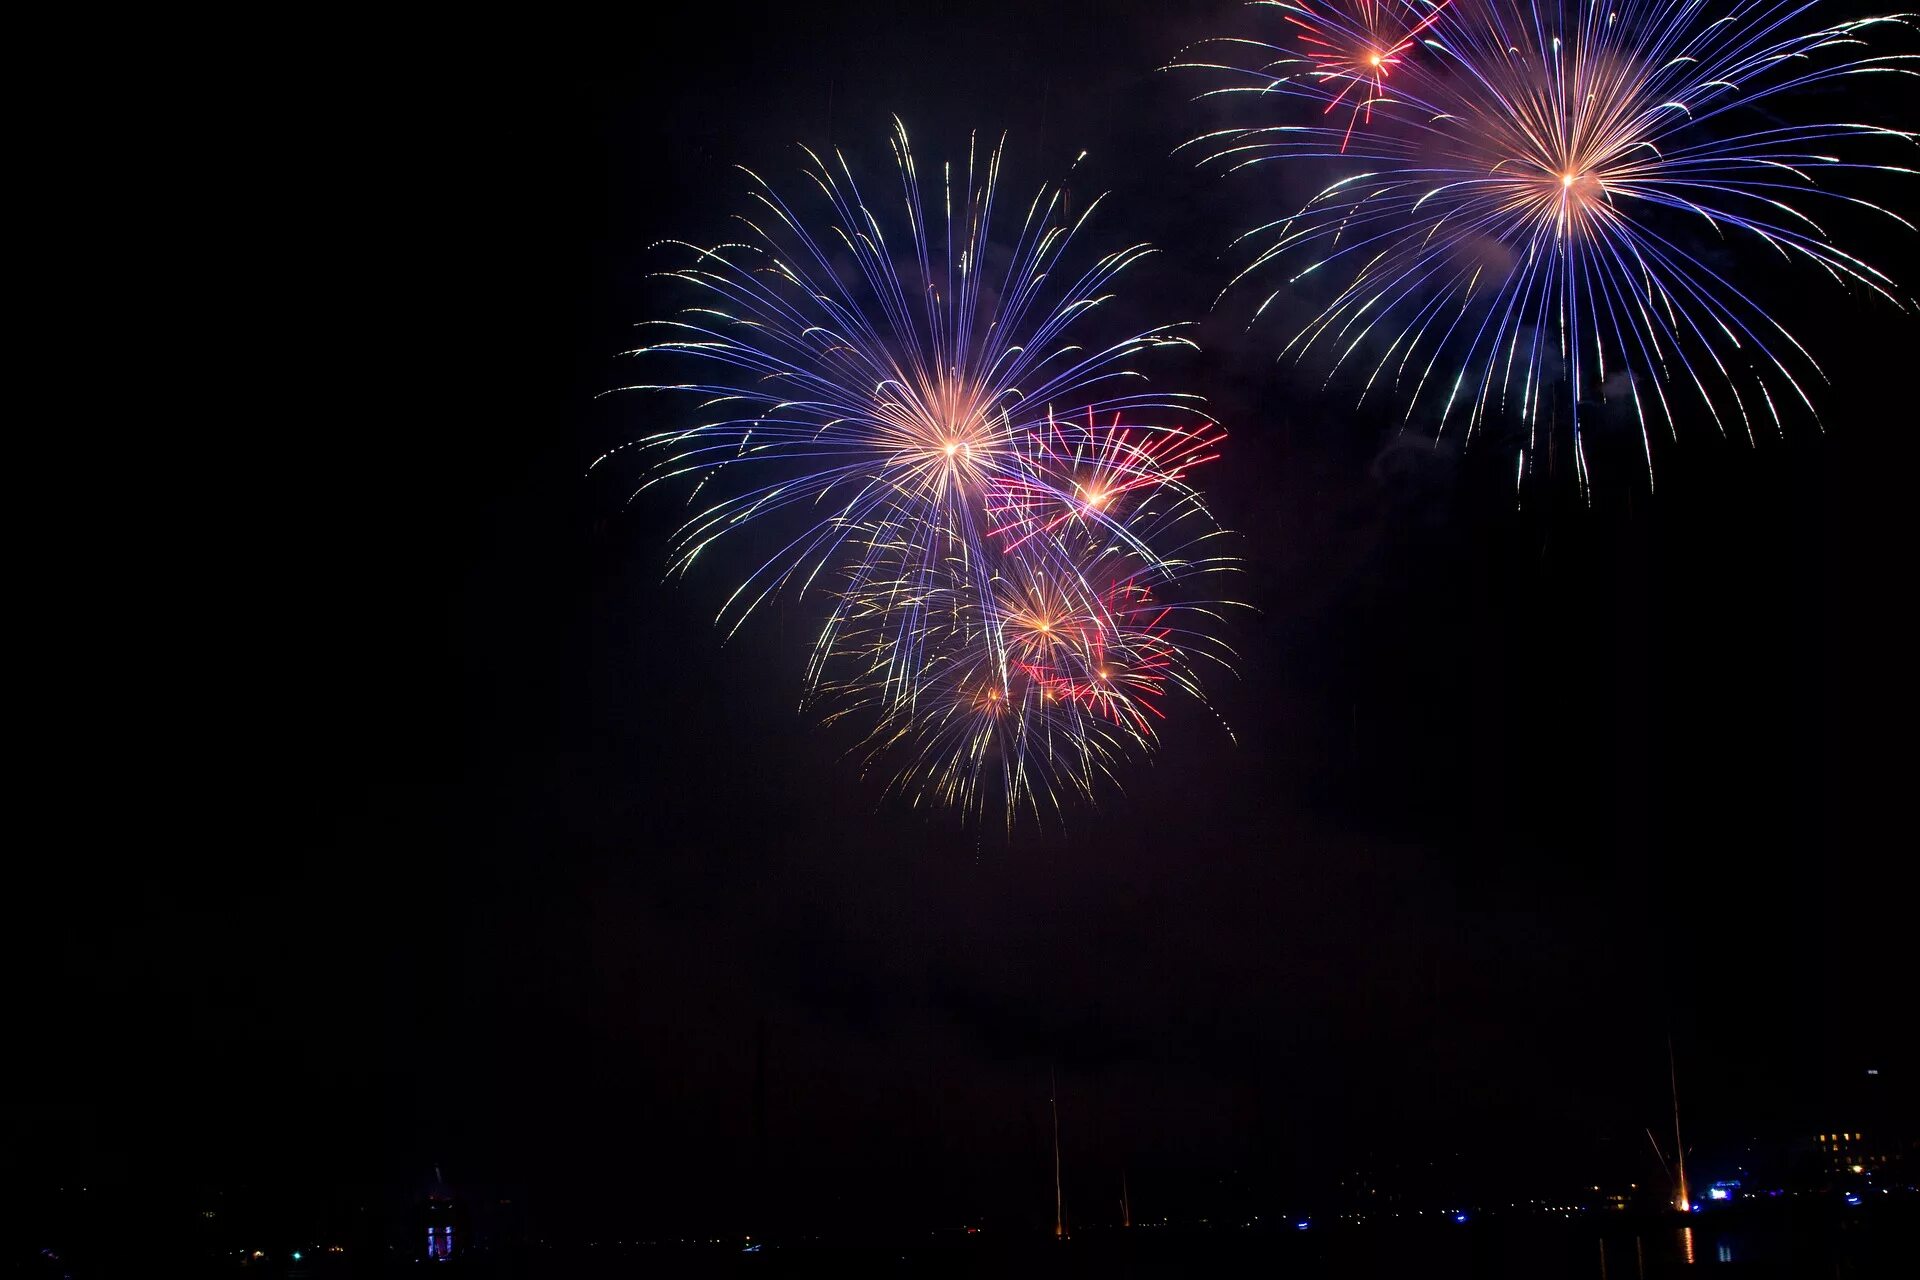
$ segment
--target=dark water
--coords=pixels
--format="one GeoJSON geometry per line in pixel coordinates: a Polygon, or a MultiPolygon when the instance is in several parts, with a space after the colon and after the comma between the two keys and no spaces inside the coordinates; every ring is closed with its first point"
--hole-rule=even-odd
{"type": "Polygon", "coordinates": [[[735,1244],[701,1246],[616,1244],[469,1256],[438,1265],[391,1253],[386,1256],[258,1263],[224,1273],[259,1277],[464,1276],[479,1278],[654,1277],[924,1276],[957,1280],[992,1277],[1102,1278],[1251,1276],[1388,1278],[1392,1280],[1644,1280],[1648,1277],[1920,1277],[1919,1227],[1911,1210],[1867,1216],[1824,1214],[1758,1219],[1719,1216],[1690,1226],[1534,1220],[1488,1221],[1449,1227],[1330,1229],[1271,1235],[1154,1230],[1087,1232],[1065,1243],[1042,1238],[927,1237],[882,1243],[768,1245],[751,1254],[735,1244]]]}
{"type": "Polygon", "coordinates": [[[1608,1235],[1515,1229],[1467,1229],[1435,1234],[1333,1234],[1316,1239],[1214,1240],[1192,1237],[1165,1239],[1077,1239],[1062,1246],[1049,1242],[1003,1248],[901,1250],[886,1256],[863,1250],[783,1251],[708,1270],[692,1266],[685,1274],[719,1274],[977,1277],[1142,1277],[1221,1276],[1378,1277],[1396,1280],[1446,1280],[1485,1277],[1491,1280],[1628,1280],[1686,1275],[1848,1277],[1920,1277],[1920,1263],[1910,1248],[1889,1249],[1875,1232],[1829,1233],[1784,1227],[1745,1226],[1720,1229],[1700,1227],[1608,1235]]]}

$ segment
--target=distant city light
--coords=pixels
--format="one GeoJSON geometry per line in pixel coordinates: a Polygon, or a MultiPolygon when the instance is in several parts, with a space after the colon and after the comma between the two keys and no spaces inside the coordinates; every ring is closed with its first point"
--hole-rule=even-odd
{"type": "Polygon", "coordinates": [[[1308,1230],[1311,1224],[1309,1219],[1296,1220],[1295,1226],[1297,1230],[1308,1230]]]}
{"type": "Polygon", "coordinates": [[[1861,1196],[1858,1193],[1852,1192],[1845,1193],[1845,1203],[1851,1206],[1859,1206],[1862,1202],[1861,1196]]]}
{"type": "Polygon", "coordinates": [[[1458,1211],[1453,1216],[1454,1223],[1466,1223],[1469,1219],[1468,1213],[1464,1211],[1458,1211]]]}
{"type": "Polygon", "coordinates": [[[291,1255],[292,1260],[296,1262],[301,1261],[303,1256],[300,1251],[296,1250],[291,1255]]]}
{"type": "Polygon", "coordinates": [[[1709,1188],[1708,1196],[1709,1200],[1722,1201],[1729,1199],[1729,1192],[1724,1188],[1716,1186],[1709,1188]]]}

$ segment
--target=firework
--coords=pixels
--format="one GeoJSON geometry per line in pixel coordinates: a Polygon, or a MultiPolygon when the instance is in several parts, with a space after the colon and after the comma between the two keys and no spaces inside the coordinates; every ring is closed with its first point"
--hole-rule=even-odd
{"type": "Polygon", "coordinates": [[[1226,434],[1210,422],[1178,426],[1128,425],[1118,413],[1105,427],[1096,424],[1090,409],[1085,424],[1050,419],[1015,445],[1021,453],[1017,465],[994,477],[987,489],[987,507],[1002,547],[1012,552],[1040,538],[1045,546],[1070,528],[1119,536],[1147,556],[1154,538],[1141,535],[1121,514],[1132,514],[1165,494],[1176,517],[1191,507],[1205,513],[1200,495],[1184,482],[1193,467],[1215,460],[1226,434]]]}
{"type": "Polygon", "coordinates": [[[829,721],[861,724],[864,767],[913,804],[953,807],[977,816],[1001,803],[1009,822],[1022,810],[1041,816],[1095,796],[1122,760],[1156,747],[1166,694],[1176,692],[1207,705],[1198,666],[1232,667],[1233,655],[1219,636],[1230,601],[1210,598],[1212,585],[1237,566],[1221,549],[1225,536],[1184,474],[1212,457],[1219,431],[1167,434],[1119,424],[1071,425],[1055,420],[1018,445],[1018,458],[986,493],[984,545],[909,580],[876,582],[853,571],[811,675],[809,704],[829,721]]]}
{"type": "Polygon", "coordinates": [[[1415,51],[1422,34],[1438,19],[1451,0],[1325,0],[1320,4],[1289,0],[1255,0],[1255,6],[1276,10],[1291,44],[1277,44],[1246,38],[1224,38],[1204,42],[1202,49],[1237,57],[1236,63],[1182,61],[1176,67],[1232,72],[1236,81],[1213,94],[1283,94],[1315,100],[1323,116],[1345,109],[1342,150],[1355,127],[1371,122],[1374,105],[1385,97],[1387,78],[1415,51]]]}
{"type": "MultiPolygon", "coordinates": [[[[843,684],[825,683],[815,694],[839,703],[826,719],[854,718],[865,730],[858,750],[866,770],[886,780],[886,786],[915,804],[951,807],[976,817],[995,804],[1002,805],[1009,822],[1024,808],[1039,814],[1057,810],[1070,798],[1091,799],[1120,758],[1147,740],[1115,732],[1048,685],[1054,671],[1080,667],[1089,627],[1097,625],[1074,590],[1023,589],[997,577],[984,598],[962,589],[947,594],[929,617],[930,637],[918,650],[923,662],[910,699],[894,698],[878,672],[859,672],[843,684]]],[[[871,647],[874,664],[895,661],[884,641],[871,647]]]]}
{"type": "MultiPolygon", "coordinates": [[[[910,699],[892,694],[891,668],[902,656],[884,632],[862,631],[858,612],[837,657],[849,674],[818,687],[815,698],[832,709],[825,719],[852,718],[868,727],[859,749],[866,767],[914,804],[953,807],[977,816],[999,803],[1009,822],[1023,809],[1042,819],[1074,800],[1092,801],[1122,761],[1156,746],[1164,696],[1174,690],[1206,702],[1194,663],[1205,658],[1228,666],[1232,656],[1217,639],[1220,607],[1190,599],[1171,604],[1158,599],[1123,544],[1079,541],[1085,561],[1073,566],[1066,555],[1004,557],[982,597],[955,583],[925,612],[926,638],[914,651],[921,664],[910,699]]],[[[1182,585],[1232,566],[1222,561],[1187,564],[1182,585]]]]}
{"type": "Polygon", "coordinates": [[[1124,752],[1153,745],[1139,702],[1170,686],[1200,692],[1175,631],[1146,619],[1141,594],[1181,599],[1187,586],[1229,564],[1212,547],[1219,530],[1187,475],[1216,456],[1224,435],[1193,396],[1146,391],[1136,358],[1157,348],[1193,345],[1172,325],[1099,341],[1092,338],[1117,277],[1150,250],[1134,245],[1072,269],[1071,247],[1099,201],[1070,217],[1063,190],[1044,187],[1017,219],[996,219],[1000,149],[969,153],[964,169],[925,191],[904,130],[896,125],[897,213],[869,203],[844,158],[807,151],[805,176],[821,207],[815,223],[756,176],[743,240],[706,249],[676,244],[691,260],[669,275],[698,292],[697,305],[650,328],[654,340],[628,354],[685,363],[700,376],[624,388],[686,397],[698,420],[635,442],[650,465],[641,489],[682,479],[697,503],[669,549],[672,571],[685,573],[722,538],[752,530],[758,561],[720,610],[728,634],[777,593],[819,602],[825,617],[807,663],[805,703],[831,722],[860,722],[869,766],[899,770],[893,787],[914,799],[981,812],[995,795],[1009,808],[1055,808],[1067,794],[1089,796],[1124,752]],[[1093,655],[1110,653],[1115,691],[1095,697],[1093,655]]]}
{"type": "MultiPolygon", "coordinates": [[[[1913,73],[1910,56],[1874,54],[1866,43],[1876,28],[1906,21],[1879,17],[1800,31],[1812,3],[1743,0],[1727,5],[1659,0],[1452,0],[1419,34],[1417,50],[1370,90],[1371,126],[1342,128],[1311,118],[1212,132],[1194,141],[1208,161],[1235,168],[1281,160],[1329,163],[1333,179],[1295,212],[1246,233],[1257,252],[1235,281],[1275,268],[1287,273],[1255,311],[1271,310],[1289,288],[1320,274],[1337,290],[1283,348],[1287,354],[1326,353],[1333,373],[1350,361],[1367,369],[1364,392],[1387,389],[1444,426],[1462,417],[1469,437],[1496,413],[1514,414],[1527,428],[1516,466],[1525,475],[1543,418],[1563,409],[1571,426],[1574,466],[1583,490],[1591,483],[1580,420],[1597,400],[1625,400],[1652,480],[1652,435],[1676,429],[1670,387],[1699,402],[1723,433],[1780,432],[1785,407],[1814,408],[1808,385],[1821,376],[1811,353],[1743,287],[1722,250],[1751,249],[1896,301],[1889,277],[1836,244],[1825,220],[1862,208],[1910,227],[1902,217],[1822,181],[1872,170],[1909,174],[1875,147],[1913,142],[1913,135],[1862,122],[1796,123],[1781,116],[1821,85],[1850,76],[1913,73]]],[[[1240,87],[1270,88],[1273,71],[1261,64],[1239,71],[1240,87]]],[[[1329,95],[1328,81],[1289,80],[1289,93],[1329,95]]]]}
{"type": "Polygon", "coordinates": [[[1106,255],[1075,275],[1067,267],[1070,246],[1099,201],[1069,220],[1061,190],[1043,187],[1016,225],[1010,252],[1000,253],[993,238],[1000,152],[970,153],[957,192],[951,172],[942,173],[932,215],[904,129],[895,127],[902,217],[891,221],[867,203],[847,163],[808,151],[806,178],[823,202],[828,224],[818,232],[770,186],[751,174],[756,211],[741,218],[749,240],[691,251],[694,261],[671,274],[705,296],[680,317],[648,326],[659,338],[628,355],[692,357],[721,378],[620,388],[681,394],[695,400],[705,420],[636,442],[656,457],[643,488],[679,477],[727,490],[682,527],[671,552],[674,568],[684,572],[720,537],[754,525],[768,538],[778,514],[805,513],[798,525],[780,523],[775,552],[747,576],[722,613],[732,627],[784,585],[806,586],[852,553],[875,585],[929,575],[958,555],[982,563],[982,496],[1016,462],[1024,442],[1056,406],[1099,414],[1196,413],[1197,397],[1140,392],[1135,358],[1156,347],[1193,345],[1172,325],[1089,345],[1082,336],[1121,273],[1151,250],[1137,245],[1106,255]]]}

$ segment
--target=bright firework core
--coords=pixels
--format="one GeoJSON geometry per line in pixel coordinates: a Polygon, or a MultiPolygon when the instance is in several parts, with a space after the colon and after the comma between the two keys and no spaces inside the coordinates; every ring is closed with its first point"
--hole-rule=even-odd
{"type": "MultiPolygon", "coordinates": [[[[1042,606],[1026,610],[1013,610],[1008,620],[1011,625],[1012,638],[1018,650],[1031,655],[1043,654],[1071,641],[1074,628],[1060,624],[1068,618],[1065,608],[1056,606],[1052,608],[1042,606]]],[[[1088,619],[1094,627],[1099,625],[1088,619]]]]}
{"type": "Polygon", "coordinates": [[[926,450],[929,463],[948,476],[951,482],[970,487],[977,486],[981,478],[983,464],[989,464],[991,457],[990,432],[980,424],[950,419],[947,425],[928,428],[926,434],[931,438],[926,450]]]}
{"type": "Polygon", "coordinates": [[[1562,208],[1575,224],[1585,228],[1592,216],[1594,203],[1605,196],[1605,187],[1599,174],[1576,164],[1559,172],[1557,187],[1549,187],[1552,195],[1557,196],[1562,208]]]}

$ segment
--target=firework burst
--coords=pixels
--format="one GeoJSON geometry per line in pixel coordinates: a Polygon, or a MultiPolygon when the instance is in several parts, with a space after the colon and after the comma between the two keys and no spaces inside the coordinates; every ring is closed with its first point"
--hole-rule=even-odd
{"type": "Polygon", "coordinates": [[[1193,345],[1173,325],[1087,346],[1081,337],[1123,271],[1151,251],[1139,244],[1107,255],[1076,274],[1068,271],[1069,249],[1099,201],[1069,220],[1061,190],[1043,187],[1016,226],[1011,252],[998,253],[993,242],[1000,150],[969,154],[964,174],[941,173],[933,215],[903,127],[894,136],[903,218],[891,220],[869,205],[844,158],[825,159],[808,149],[805,178],[822,199],[829,222],[819,233],[770,186],[751,173],[756,211],[739,219],[750,238],[706,249],[684,246],[694,260],[670,274],[705,296],[679,317],[647,325],[659,337],[628,355],[690,357],[721,378],[620,388],[683,395],[695,401],[705,420],[635,442],[654,456],[645,487],[690,477],[701,494],[717,481],[727,492],[684,524],[671,552],[675,570],[687,570],[720,538],[750,526],[771,532],[776,514],[802,512],[806,517],[742,583],[722,611],[730,629],[783,586],[808,584],[852,551],[874,584],[934,573],[958,552],[982,563],[982,496],[1015,467],[1027,436],[1044,425],[1053,406],[1134,416],[1166,410],[1197,418],[1197,397],[1143,392],[1135,358],[1155,348],[1193,345]]]}
{"type": "Polygon", "coordinates": [[[696,306],[649,327],[653,339],[629,355],[685,363],[696,378],[623,387],[685,398],[697,419],[601,457],[595,467],[631,448],[648,459],[642,489],[681,479],[694,495],[695,510],[672,540],[670,565],[684,574],[726,536],[755,543],[757,563],[723,605],[719,621],[729,634],[777,593],[819,601],[826,617],[808,658],[806,702],[830,720],[862,722],[869,765],[898,770],[894,788],[916,800],[981,812],[995,795],[1014,810],[1056,808],[1069,793],[1087,797],[1125,751],[1151,746],[1155,735],[1120,703],[1172,686],[1201,693],[1172,630],[1141,624],[1141,606],[1110,607],[1130,590],[1181,599],[1187,584],[1227,566],[1211,545],[1219,530],[1187,475],[1216,456],[1224,435],[1193,396],[1147,391],[1136,361],[1156,349],[1193,345],[1174,325],[1091,341],[1118,276],[1150,250],[1132,245],[1075,270],[1070,249],[1099,202],[1070,217],[1063,190],[1044,187],[1017,219],[996,218],[1001,150],[970,151],[965,166],[925,189],[904,129],[896,124],[897,214],[868,202],[845,158],[808,152],[805,176],[825,217],[810,219],[757,176],[743,240],[710,248],[675,245],[691,259],[669,275],[697,292],[696,306]],[[1114,652],[1121,693],[1089,697],[1089,654],[1114,652]],[[1154,644],[1170,652],[1151,661],[1127,656],[1154,644]]]}
{"type": "MultiPolygon", "coordinates": [[[[1217,638],[1223,605],[1196,600],[1162,601],[1145,579],[1166,577],[1162,568],[1140,573],[1138,560],[1124,544],[1082,539],[1077,565],[1063,546],[1047,557],[1016,555],[1001,558],[986,595],[976,595],[958,580],[926,611],[927,638],[915,651],[922,668],[909,683],[889,679],[900,650],[857,609],[828,669],[845,673],[819,682],[814,695],[829,722],[847,718],[866,727],[859,751],[867,768],[913,804],[948,806],[976,815],[1003,804],[1009,824],[1021,810],[1043,819],[1074,801],[1093,801],[1124,760],[1155,748],[1169,691],[1206,703],[1196,662],[1231,665],[1232,655],[1217,638]]],[[[1184,587],[1232,566],[1224,560],[1188,562],[1175,580],[1184,587]]]]}
{"type": "Polygon", "coordinates": [[[1228,57],[1235,61],[1201,60],[1176,62],[1176,69],[1228,72],[1234,82],[1204,95],[1281,94],[1312,99],[1322,116],[1344,111],[1343,150],[1355,127],[1371,122],[1374,105],[1385,98],[1388,76],[1416,51],[1421,35],[1439,19],[1451,0],[1322,0],[1254,0],[1253,7],[1275,10],[1289,42],[1277,43],[1242,37],[1220,38],[1204,42],[1199,48],[1211,58],[1228,57]]]}
{"type": "MultiPolygon", "coordinates": [[[[1889,277],[1835,243],[1827,222],[1861,208],[1910,227],[1904,218],[1825,182],[1871,170],[1910,174],[1883,149],[1910,146],[1914,135],[1863,122],[1796,123],[1779,115],[1823,85],[1849,76],[1913,74],[1911,56],[1871,52],[1870,35],[1905,18],[1873,18],[1802,31],[1811,3],[1745,0],[1726,5],[1658,0],[1456,0],[1438,12],[1371,101],[1372,127],[1355,130],[1308,119],[1211,132],[1187,145],[1229,169],[1282,160],[1332,163],[1337,175],[1298,210],[1245,233],[1260,248],[1235,281],[1283,267],[1286,281],[1262,300],[1256,314],[1273,309],[1287,288],[1318,274],[1337,281],[1334,296],[1286,343],[1285,353],[1325,352],[1334,371],[1351,362],[1368,367],[1364,386],[1404,396],[1408,418],[1425,409],[1439,426],[1462,417],[1469,437],[1496,413],[1514,414],[1527,428],[1516,465],[1524,476],[1544,417],[1565,409],[1580,486],[1591,484],[1580,417],[1600,400],[1625,400],[1636,426],[1651,481],[1654,433],[1675,431],[1674,387],[1701,405],[1723,433],[1780,432],[1786,408],[1814,409],[1808,385],[1821,377],[1813,357],[1722,260],[1724,250],[1754,249],[1782,264],[1800,264],[1900,304],[1889,277]]],[[[1338,101],[1332,81],[1297,75],[1280,93],[1338,101]]],[[[1253,65],[1228,90],[1275,88],[1272,68],[1253,65]]]]}

